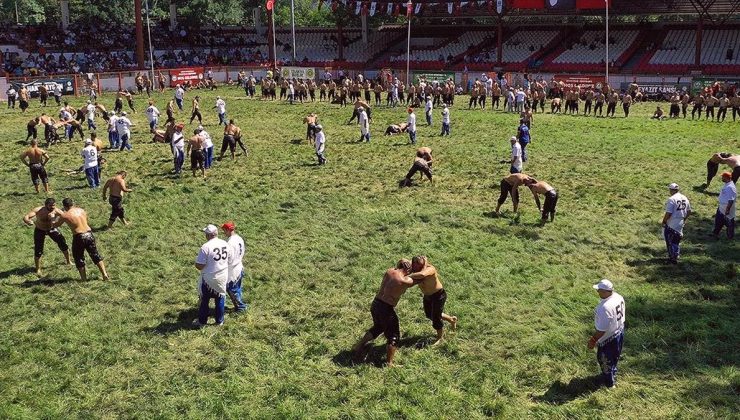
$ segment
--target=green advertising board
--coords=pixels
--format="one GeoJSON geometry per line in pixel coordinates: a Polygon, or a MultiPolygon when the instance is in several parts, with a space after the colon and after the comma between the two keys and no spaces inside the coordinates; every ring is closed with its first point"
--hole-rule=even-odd
{"type": "Polygon", "coordinates": [[[713,85],[717,81],[721,82],[725,82],[727,85],[740,84],[740,78],[736,77],[717,77],[713,78],[699,77],[695,77],[692,82],[692,86],[691,90],[693,95],[700,92],[704,89],[713,85]]]}
{"type": "Polygon", "coordinates": [[[454,81],[455,77],[455,72],[413,72],[413,80],[416,85],[423,76],[427,82],[437,81],[440,82],[444,82],[450,79],[454,81]]]}

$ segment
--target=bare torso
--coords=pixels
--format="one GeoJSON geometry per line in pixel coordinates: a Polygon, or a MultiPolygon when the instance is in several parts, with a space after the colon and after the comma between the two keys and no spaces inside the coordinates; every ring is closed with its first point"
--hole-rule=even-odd
{"type": "Polygon", "coordinates": [[[92,231],[88,224],[87,215],[85,210],[79,207],[73,207],[68,210],[60,214],[60,218],[69,226],[73,234],[79,234],[86,233],[92,231]]]}
{"type": "Polygon", "coordinates": [[[384,276],[379,290],[376,296],[376,298],[394,307],[397,305],[400,298],[410,286],[403,282],[404,274],[401,270],[391,268],[387,270],[384,276]]]}

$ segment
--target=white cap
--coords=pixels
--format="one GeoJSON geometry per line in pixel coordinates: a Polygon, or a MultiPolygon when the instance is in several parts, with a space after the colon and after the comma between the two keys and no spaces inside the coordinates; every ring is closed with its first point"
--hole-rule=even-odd
{"type": "Polygon", "coordinates": [[[215,225],[211,224],[209,224],[204,228],[202,229],[204,233],[205,233],[208,235],[217,234],[218,230],[218,229],[215,225]]]}
{"type": "Polygon", "coordinates": [[[594,285],[592,287],[597,290],[613,291],[614,289],[612,282],[606,279],[603,279],[594,285]]]}
{"type": "Polygon", "coordinates": [[[89,138],[85,140],[85,144],[88,145],[92,144],[93,143],[91,139],[90,140],[89,138]]]}
{"type": "Polygon", "coordinates": [[[676,183],[672,183],[668,185],[668,189],[671,190],[679,190],[679,185],[676,183]]]}
{"type": "Polygon", "coordinates": [[[356,110],[360,111],[364,111],[364,108],[361,106],[356,110]]]}
{"type": "Polygon", "coordinates": [[[518,140],[516,136],[512,136],[510,139],[511,142],[516,142],[518,140]]]}
{"type": "Polygon", "coordinates": [[[122,116],[126,116],[127,114],[128,113],[124,111],[122,112],[121,113],[122,116]]]}

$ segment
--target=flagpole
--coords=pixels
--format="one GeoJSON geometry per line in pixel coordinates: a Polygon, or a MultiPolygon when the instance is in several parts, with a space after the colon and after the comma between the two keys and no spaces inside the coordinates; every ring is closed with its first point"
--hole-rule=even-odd
{"type": "Polygon", "coordinates": [[[411,23],[411,16],[409,12],[412,3],[409,1],[407,5],[407,17],[408,23],[407,46],[407,55],[406,78],[406,85],[409,86],[410,82],[409,83],[410,73],[410,45],[411,23]]]}
{"type": "Polygon", "coordinates": [[[293,46],[292,51],[293,65],[297,64],[296,63],[296,43],[295,22],[294,0],[291,0],[291,11],[292,33],[292,40],[293,46]]]}
{"type": "Polygon", "coordinates": [[[145,4],[147,17],[147,29],[149,41],[150,62],[151,72],[151,79],[152,87],[154,84],[155,77],[154,68],[153,52],[150,23],[149,13],[150,15],[148,4],[148,0],[145,0],[145,4]]]}
{"type": "MultiPolygon", "coordinates": [[[[274,66],[274,70],[277,71],[277,57],[276,42],[275,21],[274,17],[275,13],[274,2],[271,10],[270,8],[270,11],[271,21],[273,40],[273,54],[274,66]]],[[[277,75],[273,75],[274,78],[277,75]]]]}
{"type": "Polygon", "coordinates": [[[606,51],[605,64],[606,64],[605,81],[606,85],[609,85],[609,0],[605,0],[606,6],[606,51]]]}

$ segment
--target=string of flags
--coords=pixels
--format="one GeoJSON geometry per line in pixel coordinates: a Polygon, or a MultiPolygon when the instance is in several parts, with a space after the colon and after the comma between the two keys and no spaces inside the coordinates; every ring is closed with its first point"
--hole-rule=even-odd
{"type": "Polygon", "coordinates": [[[465,1],[459,0],[448,2],[392,2],[361,0],[317,0],[319,10],[323,6],[335,11],[341,6],[357,15],[374,16],[378,13],[384,13],[388,15],[398,16],[405,10],[407,17],[421,14],[426,8],[435,8],[439,11],[446,9],[449,15],[457,15],[463,10],[477,10],[500,14],[506,9],[547,9],[557,11],[601,9],[611,6],[612,0],[483,0],[465,1]]]}

